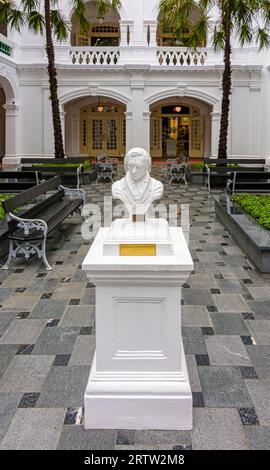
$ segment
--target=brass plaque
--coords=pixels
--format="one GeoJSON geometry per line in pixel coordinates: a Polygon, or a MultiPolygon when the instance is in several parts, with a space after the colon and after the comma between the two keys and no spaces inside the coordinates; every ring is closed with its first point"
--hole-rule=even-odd
{"type": "Polygon", "coordinates": [[[156,256],[156,244],[120,244],[120,256],[156,256]]]}

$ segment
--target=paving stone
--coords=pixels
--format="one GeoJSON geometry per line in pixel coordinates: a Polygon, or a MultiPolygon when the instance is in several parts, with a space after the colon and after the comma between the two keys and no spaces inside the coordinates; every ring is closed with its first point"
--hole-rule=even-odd
{"type": "Polygon", "coordinates": [[[255,425],[259,424],[258,418],[257,416],[254,408],[239,408],[238,410],[241,421],[243,425],[255,425]]]}
{"type": "Polygon", "coordinates": [[[189,377],[191,388],[193,392],[200,392],[201,390],[201,386],[199,377],[198,372],[198,370],[195,358],[193,355],[187,355],[186,358],[187,365],[189,377]]]}
{"type": "Polygon", "coordinates": [[[194,426],[192,436],[192,448],[195,450],[242,450],[247,449],[245,437],[239,416],[236,410],[230,409],[214,409],[196,408],[194,411],[194,426]]]}
{"type": "Polygon", "coordinates": [[[208,311],[205,307],[206,306],[198,305],[183,305],[182,308],[182,327],[205,327],[212,326],[208,311]]]}
{"type": "Polygon", "coordinates": [[[256,300],[270,300],[270,291],[269,286],[257,286],[251,285],[253,286],[247,286],[248,290],[255,301],[256,300]]]}
{"type": "Polygon", "coordinates": [[[205,341],[211,365],[214,366],[252,366],[251,361],[249,356],[240,338],[236,336],[222,335],[217,335],[213,336],[209,336],[205,337],[205,341]]]}
{"type": "Polygon", "coordinates": [[[259,379],[270,379],[270,347],[268,346],[246,346],[246,349],[250,357],[252,363],[254,367],[259,379]]]}
{"type": "Polygon", "coordinates": [[[254,312],[257,320],[269,320],[270,305],[270,301],[268,300],[263,300],[261,301],[257,300],[251,301],[253,300],[249,300],[248,303],[249,307],[249,311],[254,312]]]}
{"type": "Polygon", "coordinates": [[[39,393],[25,393],[22,398],[19,404],[19,408],[31,408],[35,407],[37,400],[39,396],[39,393]]]}
{"type": "Polygon", "coordinates": [[[7,288],[1,287],[0,290],[0,305],[3,305],[4,303],[13,293],[14,292],[12,288],[7,288]]]}
{"type": "Polygon", "coordinates": [[[93,326],[95,319],[95,306],[83,306],[68,306],[61,320],[60,321],[59,326],[65,327],[80,326],[93,326]]]}
{"type": "Polygon", "coordinates": [[[0,336],[4,335],[6,331],[7,330],[14,319],[15,312],[14,311],[12,312],[1,312],[0,317],[0,336]]]}
{"type": "Polygon", "coordinates": [[[213,295],[214,299],[219,311],[222,312],[242,312],[247,311],[249,310],[248,306],[242,296],[237,294],[221,294],[219,295],[213,295]]]}
{"type": "Polygon", "coordinates": [[[270,380],[246,380],[246,384],[248,389],[249,394],[254,405],[254,407],[260,423],[263,426],[270,426],[270,380]]]}
{"type": "Polygon", "coordinates": [[[117,437],[117,430],[86,430],[81,426],[64,426],[63,430],[60,437],[59,443],[57,448],[61,450],[110,450],[114,449],[117,437]]]}
{"type": "Polygon", "coordinates": [[[15,320],[11,324],[5,333],[0,339],[0,344],[34,344],[41,333],[44,326],[45,322],[44,320],[31,319],[21,320],[15,320]]]}
{"type": "Polygon", "coordinates": [[[250,332],[245,323],[241,314],[237,313],[223,313],[217,312],[219,313],[210,313],[212,323],[215,334],[220,335],[242,335],[242,336],[250,334],[250,332]]]}
{"type": "Polygon", "coordinates": [[[42,409],[22,408],[17,410],[17,411],[5,436],[1,442],[0,449],[11,450],[52,450],[56,448],[65,414],[64,409],[42,409]]]}
{"type": "Polygon", "coordinates": [[[73,347],[79,332],[79,328],[75,327],[71,328],[65,328],[55,327],[53,328],[46,328],[41,334],[34,347],[33,354],[72,354],[73,347]]]}
{"type": "Polygon", "coordinates": [[[4,309],[10,310],[12,309],[22,311],[27,311],[32,309],[39,299],[39,295],[27,295],[25,293],[21,294],[12,294],[14,295],[8,297],[8,299],[4,301],[3,306],[4,309]]]}
{"type": "Polygon", "coordinates": [[[68,301],[68,299],[63,300],[49,299],[45,299],[39,301],[33,310],[31,314],[31,318],[46,319],[60,319],[62,316],[66,308],[68,301]]]}
{"type": "Polygon", "coordinates": [[[6,432],[15,413],[20,402],[22,394],[17,394],[13,393],[5,394],[0,393],[0,441],[6,432]]]}
{"type": "Polygon", "coordinates": [[[84,335],[82,336],[78,336],[75,343],[69,362],[69,366],[90,366],[92,363],[95,351],[95,336],[84,335]]]}
{"type": "Polygon", "coordinates": [[[206,289],[218,287],[218,286],[217,282],[212,274],[197,273],[190,276],[189,280],[192,287],[193,288],[206,288],[206,289]]]}
{"type": "Polygon", "coordinates": [[[1,378],[0,383],[0,393],[19,393],[38,392],[40,391],[48,373],[53,362],[55,356],[48,356],[19,355],[14,357],[12,361],[1,378]]]}
{"type": "Polygon", "coordinates": [[[85,287],[79,282],[70,282],[66,284],[59,284],[57,288],[55,290],[53,294],[53,298],[56,299],[66,299],[81,298],[83,295],[85,287]]]}
{"type": "Polygon", "coordinates": [[[37,403],[37,407],[72,407],[83,406],[84,395],[90,371],[88,366],[77,366],[75,367],[55,367],[51,369],[44,384],[37,403]]]}
{"type": "Polygon", "coordinates": [[[254,426],[246,426],[244,430],[245,433],[247,438],[248,444],[250,449],[255,450],[270,450],[270,427],[254,426]]]}
{"type": "Polygon", "coordinates": [[[182,328],[182,333],[183,341],[185,352],[186,355],[201,354],[207,354],[206,348],[203,336],[200,328],[182,328]]]}
{"type": "Polygon", "coordinates": [[[192,289],[184,289],[182,290],[182,294],[185,305],[214,305],[212,294],[211,295],[210,290],[204,289],[194,289],[190,288],[192,289]]]}
{"type": "Polygon", "coordinates": [[[144,430],[140,431],[135,430],[135,444],[138,445],[151,445],[149,446],[163,445],[176,446],[174,445],[191,446],[191,436],[190,432],[186,431],[174,431],[144,430]]]}
{"type": "Polygon", "coordinates": [[[222,292],[222,293],[227,294],[227,293],[234,294],[243,294],[245,291],[243,287],[241,286],[240,282],[236,280],[232,280],[220,279],[218,282],[220,288],[222,292]]]}
{"type": "Polygon", "coordinates": [[[209,367],[205,366],[203,367],[198,367],[199,374],[204,400],[206,407],[216,407],[223,408],[236,407],[240,408],[251,407],[253,406],[251,401],[244,381],[241,373],[239,369],[231,367],[209,367]]]}
{"type": "Polygon", "coordinates": [[[17,346],[11,345],[0,345],[0,379],[3,374],[13,359],[17,349],[17,346]]]}
{"type": "Polygon", "coordinates": [[[269,320],[262,320],[246,321],[246,325],[247,324],[256,345],[270,345],[270,317],[269,320]]]}

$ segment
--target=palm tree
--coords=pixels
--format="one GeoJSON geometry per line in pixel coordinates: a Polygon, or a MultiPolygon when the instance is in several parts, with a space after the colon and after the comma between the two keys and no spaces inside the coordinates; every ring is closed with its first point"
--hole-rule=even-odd
{"type": "MultiPolygon", "coordinates": [[[[70,25],[59,9],[57,0],[22,0],[18,9],[15,0],[0,0],[0,24],[9,25],[11,29],[21,32],[22,27],[26,26],[35,33],[43,35],[45,29],[45,47],[48,60],[48,71],[54,135],[54,152],[55,158],[65,158],[62,130],[61,126],[60,111],[58,95],[58,89],[57,72],[55,62],[55,54],[53,34],[59,42],[68,39],[70,29],[70,25]]],[[[70,0],[73,7],[75,20],[80,26],[81,31],[87,30],[89,26],[87,18],[87,0],[70,0]]],[[[121,5],[121,0],[92,0],[96,8],[99,17],[103,17],[111,10],[118,11],[121,5]]]]}
{"type": "Polygon", "coordinates": [[[218,158],[227,159],[228,130],[230,109],[230,99],[232,87],[231,38],[235,37],[239,42],[242,48],[245,44],[255,43],[259,45],[259,50],[270,45],[270,37],[269,33],[270,21],[270,0],[161,0],[160,5],[160,13],[162,25],[170,25],[174,27],[175,31],[175,37],[180,40],[189,24],[189,17],[196,7],[200,7],[200,16],[191,29],[189,40],[190,47],[196,48],[204,42],[208,32],[209,26],[209,12],[214,6],[219,14],[213,33],[213,44],[216,50],[221,48],[224,53],[224,67],[222,85],[222,100],[220,130],[219,139],[218,158]]]}

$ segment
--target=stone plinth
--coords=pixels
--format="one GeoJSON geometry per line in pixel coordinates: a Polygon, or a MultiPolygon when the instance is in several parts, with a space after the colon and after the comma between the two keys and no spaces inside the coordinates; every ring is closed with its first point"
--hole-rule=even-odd
{"type": "Polygon", "coordinates": [[[188,430],[192,428],[192,398],[181,335],[181,287],[193,269],[193,263],[181,228],[170,228],[164,220],[150,220],[146,223],[133,223],[117,219],[110,228],[101,228],[83,264],[83,268],[86,272],[89,279],[96,287],[96,352],[85,394],[85,428],[90,429],[177,429],[188,430]],[[156,256],[120,256],[120,246],[122,244],[156,244],[156,256]]]}

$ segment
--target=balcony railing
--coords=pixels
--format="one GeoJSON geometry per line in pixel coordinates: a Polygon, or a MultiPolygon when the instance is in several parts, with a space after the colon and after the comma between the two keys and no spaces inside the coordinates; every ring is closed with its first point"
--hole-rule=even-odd
{"type": "Polygon", "coordinates": [[[103,48],[103,49],[95,47],[75,47],[70,48],[70,56],[72,64],[89,65],[104,65],[102,66],[111,65],[117,65],[120,55],[118,47],[112,48],[103,48]]]}
{"type": "Polygon", "coordinates": [[[157,54],[159,66],[160,65],[165,67],[170,66],[201,66],[206,65],[207,58],[207,54],[206,50],[201,48],[197,50],[190,49],[181,47],[157,47],[157,54]]]}

